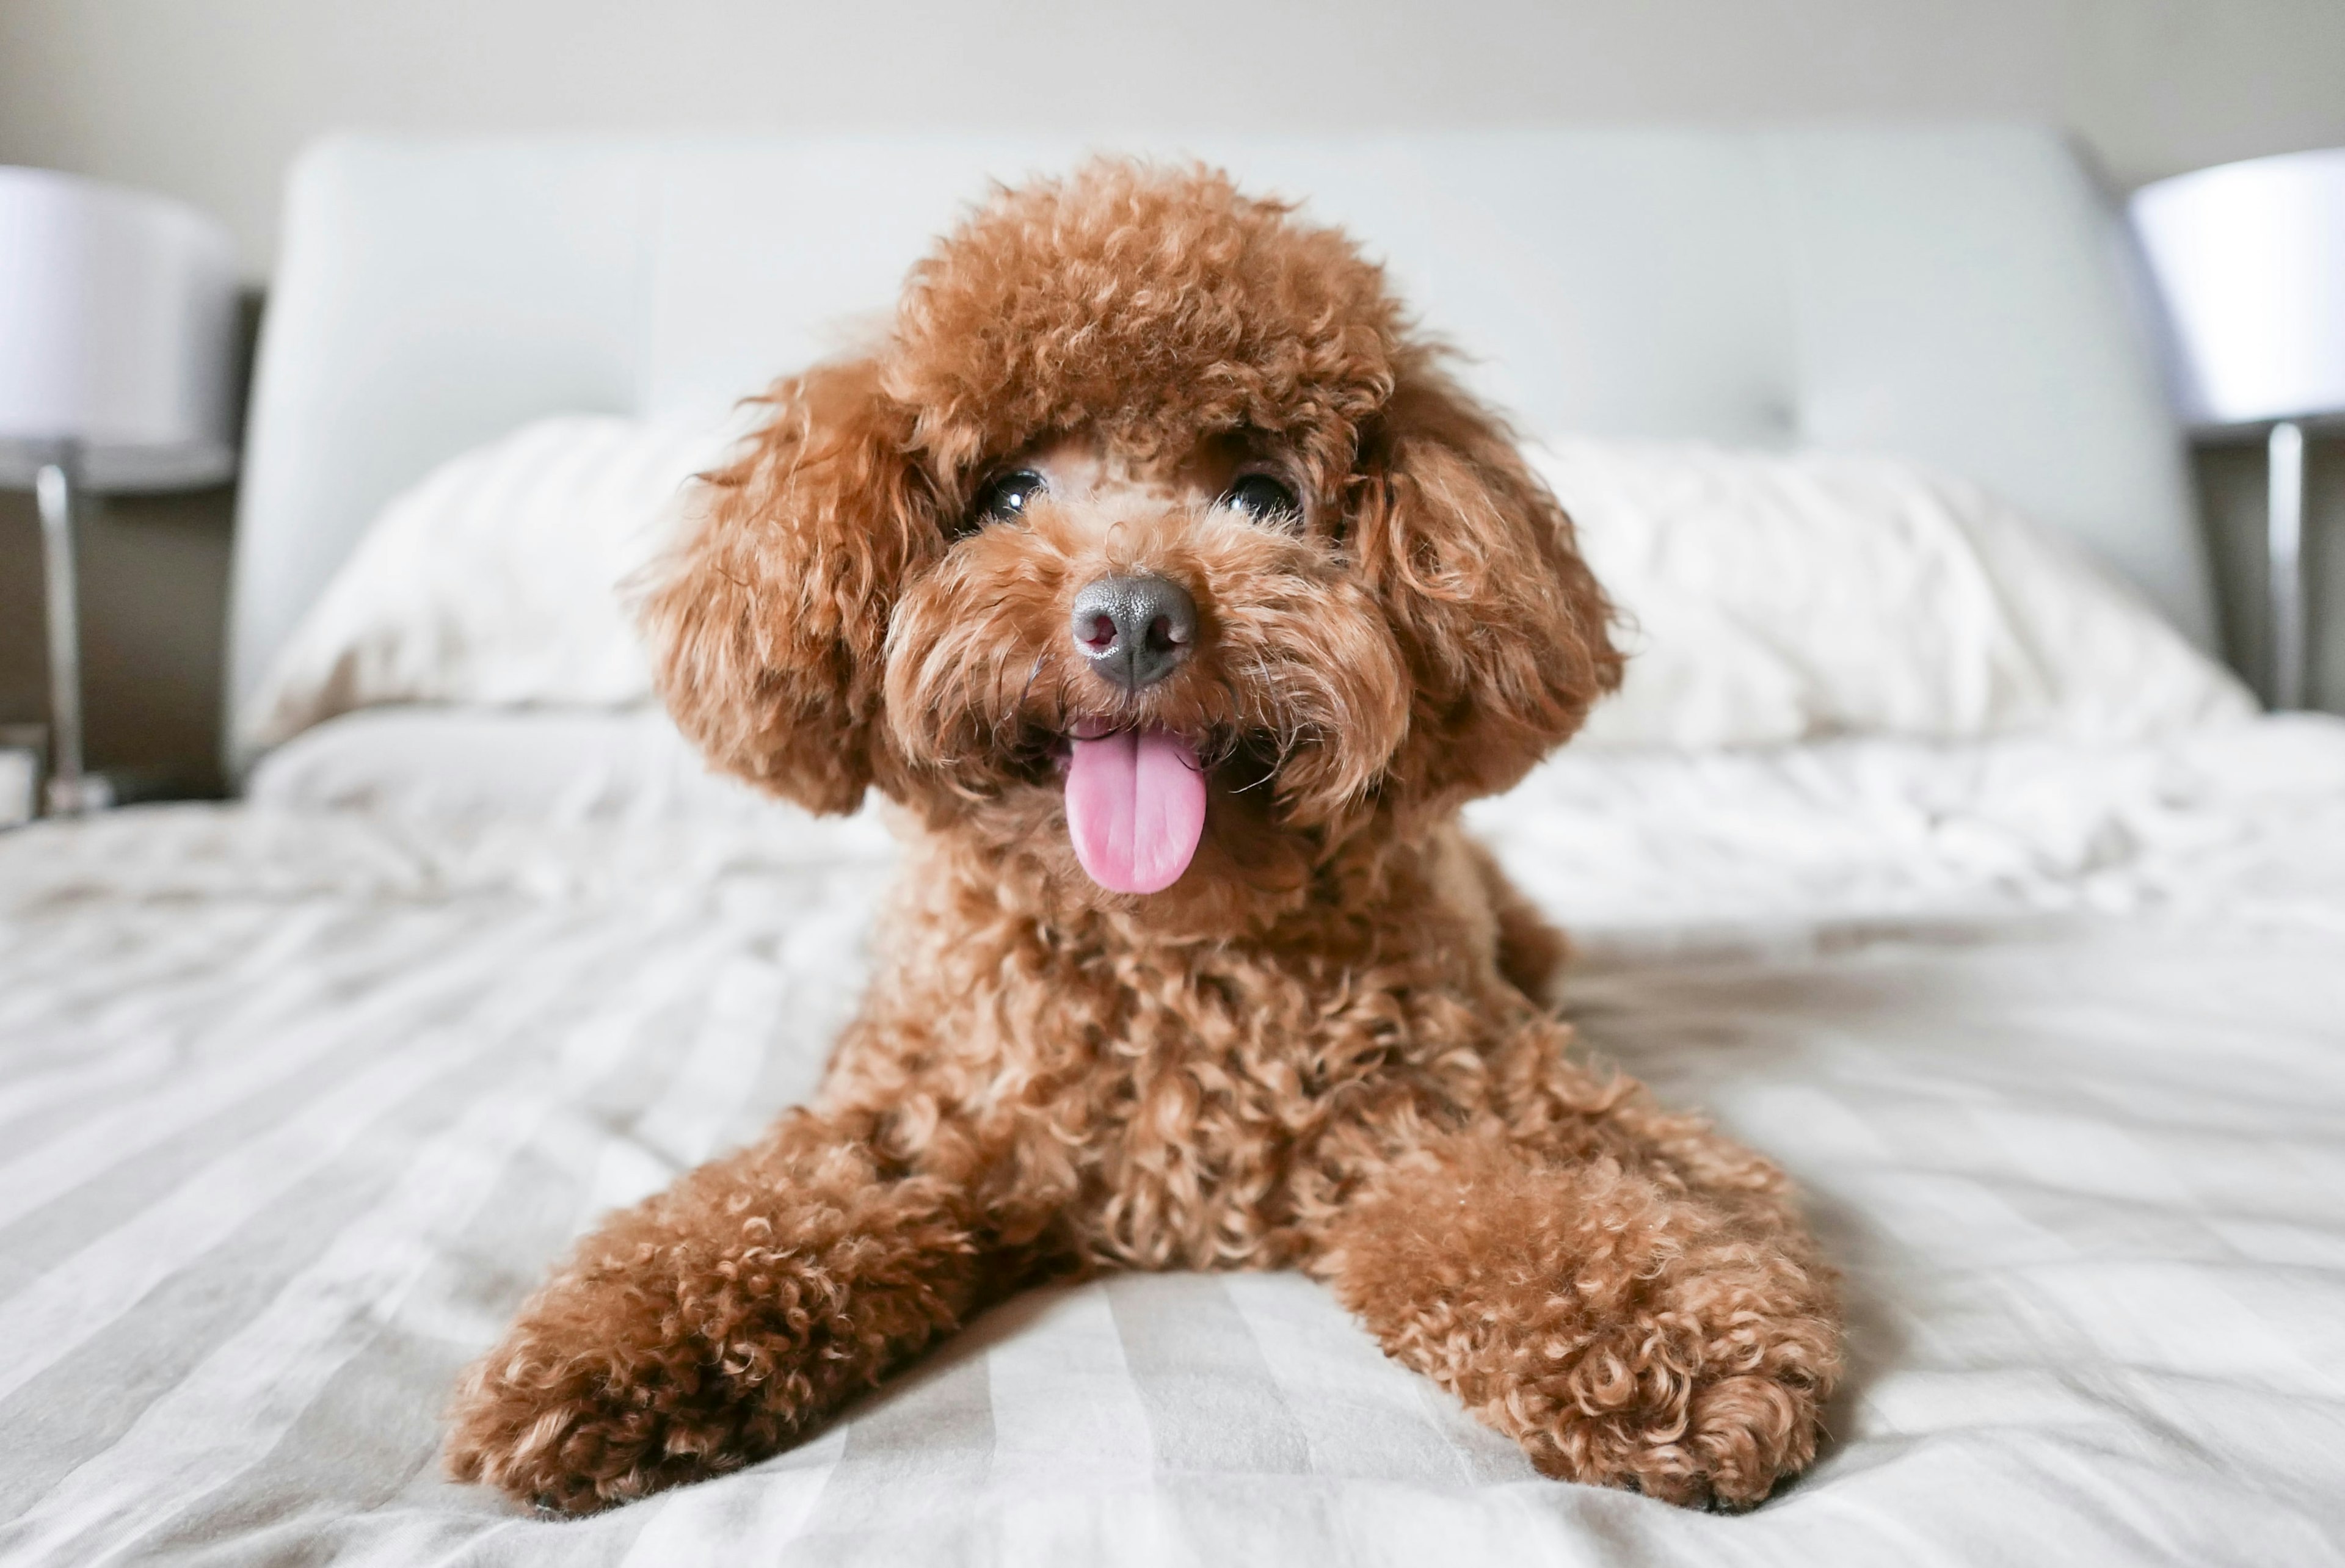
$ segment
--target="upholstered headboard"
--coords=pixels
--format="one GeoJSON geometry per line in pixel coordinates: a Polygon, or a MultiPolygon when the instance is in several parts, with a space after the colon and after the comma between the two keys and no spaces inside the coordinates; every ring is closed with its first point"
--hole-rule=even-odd
{"type": "MultiPolygon", "coordinates": [[[[2212,640],[2212,602],[2175,422],[2161,390],[2114,211],[2058,135],[2020,126],[1735,131],[1506,131],[1313,139],[1195,139],[1133,151],[1201,157],[1348,227],[1387,262],[1426,323],[1472,357],[1469,377],[1534,436],[1572,430],[1898,452],[1977,481],[2076,538],[2127,575],[2204,647],[2212,640]]],[[[905,268],[989,181],[1067,167],[1084,148],[1055,140],[775,137],[713,140],[442,140],[345,137],[312,148],[295,167],[260,351],[239,522],[229,689],[238,708],[381,503],[436,463],[533,418],[559,411],[708,412],[839,348],[891,299],[905,268]]]]}

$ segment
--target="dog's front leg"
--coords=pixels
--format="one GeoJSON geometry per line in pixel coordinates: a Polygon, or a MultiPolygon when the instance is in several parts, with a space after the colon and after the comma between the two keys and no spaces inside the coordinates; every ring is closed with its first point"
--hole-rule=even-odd
{"type": "Polygon", "coordinates": [[[858,1390],[958,1322],[978,1300],[987,1265],[965,1191],[938,1178],[893,1170],[861,1138],[807,1111],[792,1111],[761,1143],[695,1170],[665,1192],[606,1221],[522,1311],[502,1342],[471,1368],[457,1394],[447,1462],[457,1479],[486,1482],[525,1502],[574,1512],[593,1510],[752,1462],[787,1445],[858,1390]]]}
{"type": "Polygon", "coordinates": [[[1822,1404],[1840,1370],[1839,1327],[1832,1280],[1797,1219],[1780,1173],[1698,1121],[1662,1114],[1632,1085],[1599,1086],[1582,1077],[1569,1092],[1585,1108],[1527,1133],[1519,1118],[1426,1138],[1381,1159],[1325,1225],[1310,1264],[1395,1358],[1455,1391],[1481,1420],[1518,1440],[1538,1470],[1562,1479],[1636,1488],[1671,1502],[1749,1507],[1813,1459],[1822,1404]]]}

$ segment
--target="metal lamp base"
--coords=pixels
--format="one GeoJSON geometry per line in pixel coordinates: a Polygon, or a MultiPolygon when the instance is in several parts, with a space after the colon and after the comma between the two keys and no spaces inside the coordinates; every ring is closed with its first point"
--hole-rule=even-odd
{"type": "Polygon", "coordinates": [[[2277,422],[2268,436],[2268,590],[2271,642],[2271,706],[2279,712],[2303,708],[2307,683],[2306,596],[2302,544],[2305,480],[2305,438],[2301,427],[2293,420],[2277,422]]]}
{"type": "Polygon", "coordinates": [[[75,529],[81,454],[77,443],[66,442],[48,451],[36,472],[35,486],[43,536],[50,690],[51,746],[46,806],[51,815],[73,815],[111,805],[113,794],[106,780],[85,773],[81,661],[75,529]]]}

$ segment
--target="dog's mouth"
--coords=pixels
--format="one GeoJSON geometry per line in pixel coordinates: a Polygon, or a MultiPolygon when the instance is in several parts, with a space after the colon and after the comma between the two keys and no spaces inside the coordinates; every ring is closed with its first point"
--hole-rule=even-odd
{"type": "Polygon", "coordinates": [[[1299,742],[1274,732],[1209,721],[1199,726],[1169,725],[1138,715],[1069,715],[1053,722],[1028,720],[997,743],[1002,784],[1057,794],[1071,846],[1082,871],[1101,889],[1116,894],[1144,895],[1166,891],[1181,880],[1200,851],[1211,810],[1237,809],[1250,820],[1280,816],[1279,781],[1299,742]]]}
{"type": "Polygon", "coordinates": [[[1178,881],[1193,858],[1203,834],[1206,812],[1205,765],[1195,742],[1162,725],[1118,729],[1101,723],[1085,723],[1068,733],[1064,784],[1065,814],[1074,851],[1085,872],[1105,890],[1140,895],[1162,891],[1178,881]]]}

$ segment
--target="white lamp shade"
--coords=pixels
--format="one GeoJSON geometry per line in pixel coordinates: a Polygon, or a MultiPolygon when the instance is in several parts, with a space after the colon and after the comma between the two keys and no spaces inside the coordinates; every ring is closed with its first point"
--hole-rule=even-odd
{"type": "Polygon", "coordinates": [[[2201,171],[2146,186],[2132,199],[2133,220],[2167,303],[2180,352],[2185,413],[2200,424],[2238,424],[2345,411],[2345,148],[2255,159],[2201,171]]]}
{"type": "Polygon", "coordinates": [[[217,481],[234,471],[237,282],[231,242],[220,226],[180,203],[51,171],[0,166],[0,482],[23,485],[56,442],[78,442],[82,481],[93,489],[127,491],[180,488],[217,481]]]}

